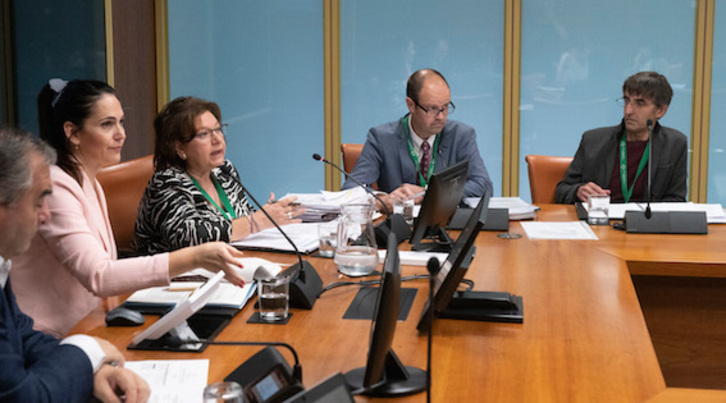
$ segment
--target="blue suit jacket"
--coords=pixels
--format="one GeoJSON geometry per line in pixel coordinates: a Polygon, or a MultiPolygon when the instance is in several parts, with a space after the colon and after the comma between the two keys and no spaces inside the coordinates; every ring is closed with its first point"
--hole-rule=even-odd
{"type": "Polygon", "coordinates": [[[59,345],[59,340],[54,337],[32,329],[33,320],[18,309],[8,278],[5,288],[0,291],[0,401],[25,402],[76,402],[87,401],[91,398],[93,390],[93,370],[89,359],[81,349],[72,345],[59,345]]]}
{"type": "MultiPolygon", "coordinates": [[[[418,174],[414,163],[409,153],[405,131],[401,119],[370,129],[363,150],[350,176],[367,185],[376,183],[381,191],[390,193],[404,183],[419,184],[418,174]]],[[[438,172],[463,160],[468,160],[468,177],[464,188],[463,197],[482,197],[486,190],[492,190],[493,186],[484,163],[479,153],[476,141],[476,133],[472,127],[456,121],[448,120],[444,128],[438,136],[440,136],[434,172],[438,172]]],[[[342,189],[352,188],[358,185],[348,178],[342,189]]]]}

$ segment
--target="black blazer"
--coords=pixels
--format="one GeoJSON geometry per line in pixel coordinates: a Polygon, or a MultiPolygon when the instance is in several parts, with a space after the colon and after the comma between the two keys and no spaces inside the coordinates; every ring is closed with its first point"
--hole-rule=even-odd
{"type": "MultiPolygon", "coordinates": [[[[610,182],[618,150],[618,144],[621,136],[625,135],[624,123],[617,126],[600,128],[588,131],[583,134],[578,150],[563,179],[558,183],[555,193],[555,199],[557,203],[573,203],[577,202],[576,192],[579,187],[589,182],[593,182],[602,188],[606,188],[610,182]]],[[[674,129],[662,126],[656,122],[652,140],[652,170],[652,201],[663,202],[686,202],[687,184],[687,154],[688,148],[686,135],[674,129]]]]}

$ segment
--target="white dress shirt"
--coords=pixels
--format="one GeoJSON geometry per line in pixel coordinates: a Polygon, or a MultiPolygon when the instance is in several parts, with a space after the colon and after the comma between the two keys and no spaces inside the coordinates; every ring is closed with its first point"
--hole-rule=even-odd
{"type": "Polygon", "coordinates": [[[425,140],[416,134],[412,126],[411,120],[409,117],[408,123],[410,135],[414,151],[420,164],[422,157],[422,153],[421,146],[424,141],[428,142],[430,149],[431,157],[433,157],[434,148],[433,148],[437,134],[433,135],[425,140]]]}

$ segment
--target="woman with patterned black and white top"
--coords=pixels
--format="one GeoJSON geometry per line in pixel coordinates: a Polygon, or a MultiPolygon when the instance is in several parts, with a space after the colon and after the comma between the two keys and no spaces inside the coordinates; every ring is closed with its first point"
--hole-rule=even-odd
{"type": "MultiPolygon", "coordinates": [[[[172,250],[213,241],[234,241],[244,238],[250,234],[274,226],[262,212],[256,212],[247,199],[237,171],[231,162],[225,159],[226,144],[224,135],[225,125],[221,124],[221,111],[216,103],[192,97],[180,97],[167,104],[155,119],[156,140],[154,161],[156,170],[146,189],[140,204],[135,229],[135,248],[139,253],[150,254],[172,250]]],[[[289,197],[275,202],[272,193],[266,210],[279,225],[300,222],[296,217],[304,213],[304,209],[293,211],[292,203],[296,197],[289,197]]]]}

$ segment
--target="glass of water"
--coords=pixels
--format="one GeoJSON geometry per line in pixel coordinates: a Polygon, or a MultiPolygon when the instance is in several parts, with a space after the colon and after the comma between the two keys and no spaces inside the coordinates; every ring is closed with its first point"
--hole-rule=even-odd
{"type": "Polygon", "coordinates": [[[265,321],[277,321],[286,319],[288,315],[289,305],[289,292],[290,276],[276,277],[257,280],[258,284],[260,318],[265,321]]]}
{"type": "Polygon", "coordinates": [[[393,214],[399,214],[403,216],[408,225],[413,225],[414,221],[413,213],[414,207],[414,199],[408,198],[393,198],[393,214]]]}
{"type": "Polygon", "coordinates": [[[337,235],[338,221],[321,222],[318,226],[319,246],[318,255],[325,257],[333,257],[334,255],[337,242],[337,235]]]}
{"type": "Polygon", "coordinates": [[[588,196],[588,224],[593,225],[609,225],[609,214],[608,216],[610,201],[610,196],[606,194],[594,194],[588,196]]]}
{"type": "Polygon", "coordinates": [[[242,388],[237,382],[216,382],[205,387],[203,396],[204,398],[204,403],[244,403],[242,388]]]}

